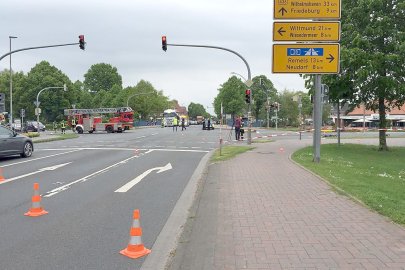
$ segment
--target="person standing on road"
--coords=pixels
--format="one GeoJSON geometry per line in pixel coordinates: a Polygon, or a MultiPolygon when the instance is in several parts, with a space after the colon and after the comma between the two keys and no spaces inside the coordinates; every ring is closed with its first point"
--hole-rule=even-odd
{"type": "Polygon", "coordinates": [[[239,116],[237,116],[234,123],[235,131],[236,140],[239,141],[240,139],[240,132],[241,124],[241,120],[239,116]]]}
{"type": "Polygon", "coordinates": [[[173,133],[175,129],[177,133],[178,120],[177,117],[174,117],[173,120],[173,133]]]}
{"type": "Polygon", "coordinates": [[[55,120],[53,123],[53,127],[55,134],[57,130],[57,123],[55,120]]]}
{"type": "Polygon", "coordinates": [[[65,129],[66,129],[65,125],[65,121],[63,119],[61,122],[61,133],[64,134],[65,134],[65,129]]]}
{"type": "Polygon", "coordinates": [[[75,132],[76,123],[76,119],[73,117],[71,121],[72,131],[75,132]]]}
{"type": "Polygon", "coordinates": [[[186,130],[185,123],[185,119],[183,116],[181,119],[181,123],[182,131],[185,130],[186,130]]]}

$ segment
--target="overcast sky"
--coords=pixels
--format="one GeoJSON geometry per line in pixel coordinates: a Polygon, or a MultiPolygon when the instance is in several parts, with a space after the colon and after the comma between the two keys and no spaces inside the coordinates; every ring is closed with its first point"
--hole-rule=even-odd
{"type": "MultiPolygon", "coordinates": [[[[278,90],[304,90],[304,81],[297,74],[271,74],[273,7],[273,0],[100,0],[0,0],[0,56],[9,51],[9,36],[18,36],[12,42],[12,50],[28,47],[78,42],[78,35],[83,34],[87,43],[85,51],[80,50],[78,46],[73,46],[26,51],[17,53],[12,56],[12,70],[27,72],[40,61],[45,60],[62,71],[73,81],[84,80],[83,76],[94,63],[107,63],[117,68],[123,79],[124,87],[136,85],[142,79],[149,81],[156,89],[161,90],[172,99],[177,99],[181,105],[188,106],[190,102],[200,103],[207,107],[211,106],[221,84],[229,78],[231,72],[236,72],[247,78],[247,70],[245,64],[237,56],[225,51],[198,48],[168,47],[167,53],[161,50],[161,36],[166,34],[168,43],[212,45],[229,48],[241,54],[250,65],[252,76],[265,75],[272,81],[278,90]]],[[[0,70],[9,69],[9,57],[5,57],[0,63],[0,70]]]]}

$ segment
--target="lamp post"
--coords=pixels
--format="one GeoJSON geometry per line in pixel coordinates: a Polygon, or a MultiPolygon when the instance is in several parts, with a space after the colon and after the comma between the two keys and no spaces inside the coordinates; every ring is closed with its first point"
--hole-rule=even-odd
{"type": "Polygon", "coordinates": [[[245,77],[240,74],[235,72],[231,72],[232,75],[237,75],[242,78],[245,82],[248,81],[244,78],[245,77]]]}
{"type": "Polygon", "coordinates": [[[39,120],[40,110],[39,106],[40,104],[39,100],[39,96],[44,90],[51,89],[59,89],[63,88],[66,93],[67,89],[66,85],[65,83],[63,87],[47,87],[42,89],[38,92],[35,104],[36,106],[35,113],[37,116],[37,128],[38,134],[40,130],[39,127],[39,120]]]}
{"type": "MultiPolygon", "coordinates": [[[[11,54],[10,55],[10,88],[10,104],[9,121],[11,127],[13,120],[12,98],[12,67],[11,54]]],[[[10,52],[11,53],[11,41],[12,39],[16,39],[18,37],[13,36],[9,36],[10,52]]]]}

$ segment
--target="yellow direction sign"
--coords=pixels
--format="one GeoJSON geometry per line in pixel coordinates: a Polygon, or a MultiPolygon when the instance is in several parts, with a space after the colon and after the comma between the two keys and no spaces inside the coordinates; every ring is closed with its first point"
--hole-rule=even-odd
{"type": "Polygon", "coordinates": [[[340,22],[273,22],[273,41],[327,41],[336,42],[340,40],[340,22]]]}
{"type": "Polygon", "coordinates": [[[341,0],[274,0],[274,19],[340,19],[341,15],[341,0]]]}
{"type": "Polygon", "coordinates": [[[328,74],[339,73],[340,44],[316,43],[309,44],[273,44],[273,54],[272,73],[291,73],[314,74],[328,74]]]}

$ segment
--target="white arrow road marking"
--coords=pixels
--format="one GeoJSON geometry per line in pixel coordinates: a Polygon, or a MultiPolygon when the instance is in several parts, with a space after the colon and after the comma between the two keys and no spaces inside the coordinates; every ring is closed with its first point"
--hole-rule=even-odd
{"type": "Polygon", "coordinates": [[[6,181],[2,182],[0,182],[0,185],[3,184],[19,179],[36,174],[46,171],[52,171],[67,165],[71,163],[72,162],[67,162],[69,163],[65,163],[48,167],[39,169],[39,170],[26,174],[22,175],[7,179],[6,181]]]}
{"type": "Polygon", "coordinates": [[[158,167],[152,168],[146,171],[120,188],[115,191],[115,192],[119,192],[123,193],[128,191],[129,190],[138,183],[149,174],[153,171],[157,170],[157,173],[159,173],[172,169],[172,167],[171,163],[168,163],[166,166],[162,167],[158,167]]]}
{"type": "Polygon", "coordinates": [[[107,167],[101,170],[95,172],[91,174],[67,184],[54,189],[46,193],[43,197],[51,197],[63,191],[68,189],[73,185],[78,183],[85,182],[91,178],[99,174],[101,174],[113,168],[126,163],[130,160],[136,158],[140,157],[138,156],[133,156],[131,157],[114,164],[107,167]]]}

